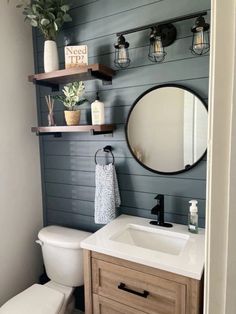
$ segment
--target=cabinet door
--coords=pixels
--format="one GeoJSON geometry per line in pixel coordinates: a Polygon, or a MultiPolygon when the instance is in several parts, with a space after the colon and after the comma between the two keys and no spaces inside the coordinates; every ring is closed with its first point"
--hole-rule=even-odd
{"type": "Polygon", "coordinates": [[[143,312],[141,312],[135,309],[122,304],[107,298],[94,294],[93,295],[93,314],[146,314],[143,312]]]}
{"type": "Polygon", "coordinates": [[[92,259],[92,266],[93,278],[92,283],[93,289],[93,293],[119,302],[129,307],[134,308],[138,311],[150,314],[186,314],[186,285],[148,274],[100,260],[96,259],[92,259]]]}

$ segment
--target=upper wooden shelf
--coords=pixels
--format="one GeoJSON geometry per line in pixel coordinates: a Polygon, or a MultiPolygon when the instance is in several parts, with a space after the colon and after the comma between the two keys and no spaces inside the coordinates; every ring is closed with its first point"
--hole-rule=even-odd
{"type": "Polygon", "coordinates": [[[68,126],[48,126],[32,127],[30,130],[38,135],[43,135],[56,134],[60,136],[62,134],[60,133],[69,132],[89,132],[93,135],[107,134],[112,133],[115,129],[115,125],[113,124],[108,124],[104,125],[88,125],[68,126]]]}
{"type": "Polygon", "coordinates": [[[50,87],[55,91],[59,90],[59,84],[66,84],[78,80],[84,81],[88,80],[97,79],[101,79],[104,84],[111,84],[112,78],[115,74],[114,70],[108,67],[101,64],[90,64],[92,65],[82,66],[60,70],[47,73],[42,73],[28,76],[29,81],[35,84],[50,87]]]}

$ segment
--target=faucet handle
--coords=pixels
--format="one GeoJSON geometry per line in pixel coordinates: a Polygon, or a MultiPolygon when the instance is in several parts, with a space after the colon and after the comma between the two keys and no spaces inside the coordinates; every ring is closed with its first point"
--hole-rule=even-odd
{"type": "Polygon", "coordinates": [[[157,195],[154,199],[158,200],[157,201],[157,205],[163,208],[164,208],[164,195],[162,194],[157,194],[157,195]]]}

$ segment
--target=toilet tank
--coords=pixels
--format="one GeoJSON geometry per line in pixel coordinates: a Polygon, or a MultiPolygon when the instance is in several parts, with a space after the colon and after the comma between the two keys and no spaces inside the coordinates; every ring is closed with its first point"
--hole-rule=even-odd
{"type": "Polygon", "coordinates": [[[72,229],[58,226],[49,226],[44,228],[39,232],[38,237],[40,241],[36,241],[41,244],[43,257],[47,275],[53,281],[62,285],[72,287],[76,287],[82,285],[84,281],[83,276],[83,251],[80,246],[80,242],[91,234],[91,233],[79,230],[72,229]]]}

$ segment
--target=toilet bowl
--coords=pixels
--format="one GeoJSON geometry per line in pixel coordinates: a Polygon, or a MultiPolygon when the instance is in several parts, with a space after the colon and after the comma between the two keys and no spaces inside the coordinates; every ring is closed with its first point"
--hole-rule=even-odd
{"type": "Polygon", "coordinates": [[[39,240],[35,241],[41,245],[45,267],[47,275],[51,280],[44,285],[35,284],[14,297],[5,303],[0,309],[0,314],[71,314],[74,308],[74,301],[73,292],[75,287],[83,285],[83,253],[79,243],[92,233],[56,226],[50,226],[42,229],[38,235],[39,240]]]}

